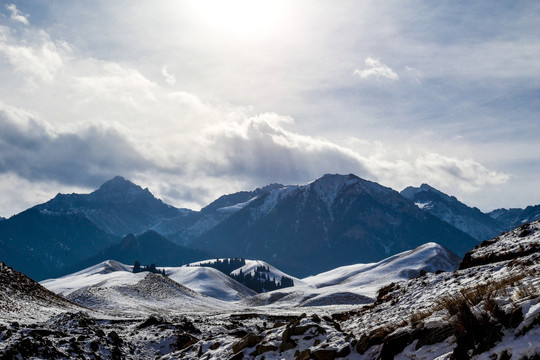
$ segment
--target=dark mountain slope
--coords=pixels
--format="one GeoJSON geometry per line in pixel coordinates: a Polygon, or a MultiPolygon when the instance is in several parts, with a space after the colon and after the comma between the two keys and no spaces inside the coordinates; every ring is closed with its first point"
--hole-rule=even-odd
{"type": "Polygon", "coordinates": [[[189,263],[209,258],[211,256],[205,251],[186,248],[173,243],[154,231],[149,231],[137,236],[130,234],[124,237],[120,243],[111,246],[101,251],[96,255],[79,263],[64,271],[64,273],[71,273],[104,261],[111,259],[127,264],[132,264],[137,260],[143,265],[155,264],[159,267],[168,266],[180,266],[189,263]]]}
{"type": "Polygon", "coordinates": [[[476,208],[472,208],[462,203],[454,197],[446,194],[426,184],[422,184],[419,188],[409,187],[403,190],[400,194],[416,203],[421,208],[431,214],[457,228],[473,237],[479,241],[489,239],[501,233],[504,229],[503,225],[498,221],[476,208]]]}
{"type": "Polygon", "coordinates": [[[56,215],[33,208],[12,217],[7,220],[0,222],[0,249],[3,259],[8,261],[29,276],[36,280],[40,280],[57,275],[62,268],[72,265],[79,261],[119,240],[119,239],[102,231],[81,214],[70,214],[56,215]]]}
{"type": "Polygon", "coordinates": [[[502,224],[503,228],[507,231],[514,228],[526,223],[534,221],[540,219],[540,205],[536,205],[534,206],[529,206],[524,209],[517,208],[507,209],[500,209],[494,210],[488,214],[488,215],[502,224]]]}

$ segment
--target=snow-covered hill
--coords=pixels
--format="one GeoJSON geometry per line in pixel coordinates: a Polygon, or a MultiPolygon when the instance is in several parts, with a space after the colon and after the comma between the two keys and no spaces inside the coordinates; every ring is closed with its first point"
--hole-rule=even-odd
{"type": "Polygon", "coordinates": [[[280,270],[268,263],[264,261],[260,260],[249,260],[245,259],[246,264],[230,273],[233,275],[237,275],[241,272],[244,274],[250,274],[255,275],[256,269],[262,267],[268,269],[267,275],[268,275],[270,279],[274,279],[278,281],[283,277],[287,277],[292,279],[294,283],[294,286],[300,286],[305,284],[302,280],[286,273],[280,270]]]}
{"type": "MultiPolygon", "coordinates": [[[[221,346],[197,353],[196,350],[167,354],[169,360],[181,354],[185,359],[195,359],[203,354],[212,359],[231,357],[255,359],[264,354],[265,358],[330,359],[342,358],[367,360],[374,359],[538,359],[540,354],[540,222],[536,222],[477,247],[466,257],[483,260],[476,264],[462,265],[462,269],[453,272],[427,273],[401,283],[392,283],[379,290],[375,303],[326,316],[304,314],[266,327],[262,332],[250,334],[239,340],[228,340],[226,335],[213,337],[200,343],[204,350],[209,344],[220,342],[221,346]]],[[[330,284],[341,281],[329,272],[318,279],[328,279],[330,284]]],[[[252,322],[267,320],[262,316],[249,316],[252,322]]]]}
{"type": "Polygon", "coordinates": [[[145,272],[132,274],[132,267],[113,260],[109,260],[78,272],[55,279],[46,280],[41,282],[44,287],[78,304],[94,309],[112,313],[165,312],[177,311],[181,309],[187,311],[199,311],[228,308],[232,307],[229,303],[254,295],[253,291],[238,283],[215,269],[199,267],[173,267],[165,268],[168,277],[145,272]]]}
{"type": "Polygon", "coordinates": [[[201,294],[224,301],[235,301],[247,298],[256,294],[254,291],[237,282],[216,269],[204,267],[185,267],[165,268],[169,278],[201,294]]]}
{"type": "Polygon", "coordinates": [[[446,271],[452,271],[458,268],[460,259],[457,255],[435,243],[428,243],[416,249],[397,254],[377,263],[365,264],[358,264],[341,267],[313,276],[301,279],[299,286],[278,290],[270,293],[258,295],[249,300],[247,304],[273,304],[273,306],[315,306],[345,304],[365,304],[374,302],[378,289],[391,283],[401,282],[427,272],[446,271]]]}

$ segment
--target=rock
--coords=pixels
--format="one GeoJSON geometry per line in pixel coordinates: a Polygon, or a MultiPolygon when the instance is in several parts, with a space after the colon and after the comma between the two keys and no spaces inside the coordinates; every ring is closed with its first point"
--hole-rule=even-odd
{"type": "Polygon", "coordinates": [[[221,344],[218,342],[216,342],[211,345],[209,347],[210,350],[215,350],[220,347],[221,344]]]}
{"type": "Polygon", "coordinates": [[[315,329],[314,331],[315,335],[322,334],[326,334],[326,330],[320,326],[315,324],[310,324],[310,325],[291,327],[292,335],[302,335],[311,329],[315,329]]]}
{"type": "Polygon", "coordinates": [[[349,345],[346,346],[338,350],[336,354],[336,357],[341,358],[347,357],[351,353],[351,349],[350,349],[349,345]]]}
{"type": "Polygon", "coordinates": [[[116,332],[116,331],[112,330],[108,335],[108,337],[113,345],[117,345],[122,344],[123,341],[122,340],[116,332]]]}
{"type": "Polygon", "coordinates": [[[94,352],[97,352],[99,348],[99,343],[95,341],[92,341],[89,345],[91,350],[94,352]]]}
{"type": "Polygon", "coordinates": [[[296,360],[306,360],[310,359],[311,355],[311,353],[309,349],[306,349],[302,351],[297,350],[294,355],[296,360]]]}
{"type": "Polygon", "coordinates": [[[182,333],[178,335],[177,340],[175,345],[178,350],[182,350],[187,348],[192,345],[198,342],[198,339],[191,335],[186,333],[182,333]]]}
{"type": "Polygon", "coordinates": [[[160,324],[164,324],[164,322],[163,318],[152,315],[151,314],[148,318],[137,327],[139,329],[148,328],[146,327],[154,326],[160,324]]]}
{"type": "Polygon", "coordinates": [[[335,349],[318,349],[313,352],[315,359],[320,360],[333,360],[336,358],[337,352],[335,349]]]}
{"type": "Polygon", "coordinates": [[[241,351],[246,348],[252,347],[259,343],[264,338],[251,333],[249,333],[240,340],[234,344],[233,343],[232,349],[234,353],[237,353],[241,351]]]}
{"type": "Polygon", "coordinates": [[[350,318],[350,314],[348,313],[334,313],[336,314],[332,314],[332,319],[336,321],[345,321],[349,319],[350,318]]]}
{"type": "Polygon", "coordinates": [[[404,348],[412,342],[411,334],[405,331],[400,333],[394,334],[388,336],[384,339],[383,346],[381,350],[380,357],[381,360],[390,360],[394,359],[394,356],[402,352],[404,348]]]}
{"type": "Polygon", "coordinates": [[[286,341],[282,341],[282,342],[280,345],[279,350],[283,352],[294,348],[298,345],[297,344],[294,340],[290,340],[286,341]]]}
{"type": "Polygon", "coordinates": [[[282,342],[279,347],[280,351],[286,351],[291,349],[297,346],[297,344],[294,340],[290,339],[293,334],[293,329],[291,328],[286,328],[283,333],[282,336],[282,342]]]}
{"type": "Polygon", "coordinates": [[[239,352],[237,353],[230,358],[229,360],[240,360],[244,358],[244,356],[243,352],[239,352]]]}
{"type": "Polygon", "coordinates": [[[274,345],[268,344],[270,345],[257,345],[256,350],[251,353],[250,355],[255,356],[257,356],[270,351],[274,351],[278,349],[278,347],[274,345]]]}

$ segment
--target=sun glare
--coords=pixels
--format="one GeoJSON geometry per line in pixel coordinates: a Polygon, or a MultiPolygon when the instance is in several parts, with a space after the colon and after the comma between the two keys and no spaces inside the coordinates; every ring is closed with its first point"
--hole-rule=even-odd
{"type": "Polygon", "coordinates": [[[272,32],[281,27],[285,18],[286,10],[285,3],[278,1],[236,0],[227,1],[221,0],[200,0],[191,2],[192,10],[198,21],[202,22],[206,28],[210,28],[216,31],[232,33],[236,35],[250,36],[255,35],[259,36],[269,32],[272,32]]]}

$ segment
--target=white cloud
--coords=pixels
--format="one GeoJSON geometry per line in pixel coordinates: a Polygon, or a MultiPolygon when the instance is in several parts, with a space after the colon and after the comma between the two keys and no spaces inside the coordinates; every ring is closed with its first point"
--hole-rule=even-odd
{"type": "Polygon", "coordinates": [[[8,28],[4,27],[0,27],[0,55],[3,55],[13,67],[15,71],[25,76],[28,80],[32,80],[36,78],[46,82],[52,82],[56,73],[63,67],[63,54],[67,49],[64,43],[55,44],[49,37],[48,34],[42,31],[38,31],[36,35],[37,39],[33,45],[14,37],[12,31],[8,28]]]}
{"type": "Polygon", "coordinates": [[[363,144],[364,148],[372,148],[371,154],[365,157],[365,165],[368,171],[374,174],[379,182],[395,189],[399,189],[416,184],[427,183],[452,195],[465,195],[481,191],[490,187],[495,188],[506,183],[511,179],[509,174],[488,169],[476,160],[469,158],[458,158],[424,150],[415,151],[377,142],[376,144],[363,144]]]}
{"type": "Polygon", "coordinates": [[[28,16],[29,15],[24,14],[18,9],[17,8],[15,4],[6,4],[6,9],[11,12],[10,17],[10,18],[15,21],[20,22],[26,25],[29,25],[28,16]]]}
{"type": "Polygon", "coordinates": [[[394,72],[391,68],[384,64],[378,59],[369,57],[365,59],[365,68],[362,70],[357,69],[352,73],[361,77],[362,79],[373,78],[379,79],[384,78],[392,80],[398,80],[399,78],[398,74],[394,72]]]}
{"type": "Polygon", "coordinates": [[[175,85],[176,83],[176,78],[174,74],[169,73],[167,66],[163,66],[161,70],[162,75],[165,77],[166,82],[170,85],[175,85]]]}
{"type": "Polygon", "coordinates": [[[142,102],[155,101],[155,91],[158,85],[148,79],[136,70],[113,62],[107,62],[91,60],[86,62],[88,74],[81,76],[78,74],[73,74],[73,87],[80,95],[81,102],[97,102],[101,101],[110,102],[117,102],[119,101],[135,108],[140,107],[142,102]]]}

